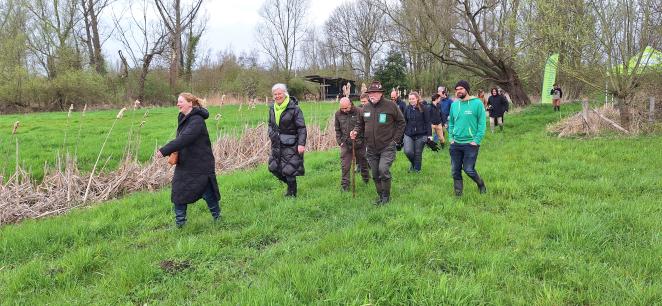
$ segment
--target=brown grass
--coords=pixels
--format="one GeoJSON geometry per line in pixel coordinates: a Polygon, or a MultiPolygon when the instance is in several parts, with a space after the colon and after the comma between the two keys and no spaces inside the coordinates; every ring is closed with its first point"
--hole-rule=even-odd
{"type": "MultiPolygon", "coordinates": [[[[559,138],[564,137],[589,136],[595,136],[606,131],[619,131],[602,119],[591,110],[589,110],[588,117],[588,126],[584,121],[581,112],[561,120],[561,121],[548,125],[547,131],[554,134],[557,134],[559,138]]],[[[609,105],[596,109],[600,114],[615,122],[619,123],[619,115],[618,110],[609,105]]]]}
{"type": "MultiPolygon", "coordinates": [[[[22,168],[18,167],[16,172],[5,180],[0,176],[0,224],[14,223],[29,218],[40,218],[64,213],[73,208],[109,200],[137,191],[156,191],[170,183],[175,168],[168,165],[166,159],[153,159],[144,164],[139,164],[129,156],[125,157],[119,168],[113,171],[92,174],[81,174],[75,158],[66,157],[58,160],[55,169],[45,169],[44,179],[39,183],[35,183],[30,174],[22,168]],[[88,181],[89,189],[86,203],[84,200],[88,181]]],[[[267,128],[264,123],[252,128],[246,127],[243,134],[239,137],[224,135],[218,138],[213,144],[217,173],[221,173],[254,167],[267,161],[270,153],[270,142],[267,136],[267,128]]],[[[335,136],[331,117],[325,131],[316,126],[308,126],[307,151],[321,151],[335,147],[335,136]]]]}

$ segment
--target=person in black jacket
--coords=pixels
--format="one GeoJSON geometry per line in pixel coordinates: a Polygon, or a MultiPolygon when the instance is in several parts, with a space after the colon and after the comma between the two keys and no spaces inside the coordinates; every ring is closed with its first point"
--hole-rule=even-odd
{"type": "Polygon", "coordinates": [[[553,104],[554,108],[554,111],[560,111],[560,106],[561,100],[563,96],[563,93],[559,85],[554,83],[553,88],[550,92],[550,95],[552,95],[553,104]]]}
{"type": "Polygon", "coordinates": [[[435,135],[434,134],[435,142],[438,138],[442,150],[445,146],[445,142],[442,115],[442,107],[441,102],[442,98],[438,93],[434,93],[431,98],[432,103],[429,106],[430,118],[431,124],[431,128],[435,135]]]}
{"type": "Polygon", "coordinates": [[[209,116],[209,112],[201,106],[200,99],[189,93],[181,93],[178,98],[177,105],[180,111],[178,118],[177,137],[155,152],[156,157],[168,156],[176,152],[179,154],[172,182],[171,200],[174,204],[175,220],[177,226],[182,227],[186,222],[186,215],[187,205],[195,202],[201,198],[205,200],[214,220],[220,219],[220,194],[215,173],[215,162],[205,121],[209,116]]]}
{"type": "Polygon", "coordinates": [[[494,126],[498,125],[501,131],[503,131],[504,113],[509,111],[509,107],[508,100],[504,96],[499,94],[497,88],[492,88],[490,97],[488,99],[488,104],[487,109],[489,110],[490,122],[490,127],[492,132],[494,132],[494,126]]]}
{"type": "Polygon", "coordinates": [[[410,103],[405,110],[404,116],[406,124],[404,134],[404,141],[403,148],[404,152],[411,164],[410,171],[413,172],[420,172],[421,168],[423,149],[427,140],[432,139],[431,134],[432,130],[431,128],[430,113],[422,103],[420,96],[417,92],[411,92],[409,95],[409,101],[410,103]]]}
{"type": "Polygon", "coordinates": [[[307,131],[302,110],[299,108],[297,98],[288,95],[287,88],[284,84],[275,84],[272,88],[272,92],[274,100],[274,104],[270,105],[269,114],[268,134],[271,141],[272,152],[268,162],[268,169],[275,177],[287,184],[287,189],[286,196],[297,197],[297,184],[296,177],[305,175],[304,162],[304,155],[307,135],[307,131]]]}

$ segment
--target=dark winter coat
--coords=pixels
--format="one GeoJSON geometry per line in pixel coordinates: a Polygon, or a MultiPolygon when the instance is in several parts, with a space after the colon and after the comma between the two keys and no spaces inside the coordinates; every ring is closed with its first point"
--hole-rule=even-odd
{"type": "Polygon", "coordinates": [[[450,109],[453,102],[454,101],[449,98],[445,98],[440,102],[441,106],[442,120],[443,125],[448,123],[448,118],[450,113],[450,109]]]}
{"type": "MultiPolygon", "coordinates": [[[[350,132],[354,129],[358,120],[358,116],[360,115],[360,108],[352,106],[349,112],[346,113],[340,110],[337,111],[335,115],[335,124],[336,140],[338,145],[344,144],[351,148],[353,143],[349,136],[350,132]]],[[[363,135],[357,135],[355,142],[358,147],[362,147],[364,143],[363,135]]]]}
{"type": "Polygon", "coordinates": [[[407,106],[408,105],[399,98],[397,98],[396,102],[395,102],[398,107],[398,108],[404,115],[405,110],[407,106]]]}
{"type": "Polygon", "coordinates": [[[502,95],[490,95],[488,99],[488,106],[490,117],[496,118],[499,117],[503,117],[504,113],[509,110],[508,100],[502,95]]]}
{"type": "Polygon", "coordinates": [[[406,124],[404,134],[410,137],[423,136],[431,136],[431,127],[430,114],[428,109],[425,105],[422,111],[420,111],[412,105],[408,105],[405,111],[404,115],[406,124]]]}
{"type": "Polygon", "coordinates": [[[282,112],[278,126],[276,123],[274,105],[270,105],[269,116],[268,135],[271,141],[272,152],[268,162],[269,171],[278,176],[290,177],[291,176],[301,176],[305,174],[303,154],[299,154],[297,146],[306,146],[307,132],[303,113],[299,107],[298,102],[294,97],[290,96],[287,108],[282,112]]]}
{"type": "Polygon", "coordinates": [[[432,125],[438,125],[442,123],[443,121],[442,122],[441,102],[436,105],[434,103],[430,103],[428,108],[430,116],[430,121],[432,125]]]}
{"type": "Polygon", "coordinates": [[[195,202],[200,199],[210,183],[218,200],[220,200],[220,195],[215,174],[215,163],[208,132],[205,121],[209,117],[209,113],[206,109],[195,106],[187,116],[179,112],[178,121],[177,134],[176,138],[158,150],[165,156],[167,156],[174,152],[178,152],[178,161],[176,165],[172,184],[171,201],[176,204],[189,204],[195,202]]]}
{"type": "Polygon", "coordinates": [[[403,114],[394,102],[382,98],[377,104],[369,103],[361,109],[357,123],[354,129],[360,135],[364,135],[366,146],[371,150],[380,151],[389,145],[400,143],[403,139],[405,123],[403,114]]]}

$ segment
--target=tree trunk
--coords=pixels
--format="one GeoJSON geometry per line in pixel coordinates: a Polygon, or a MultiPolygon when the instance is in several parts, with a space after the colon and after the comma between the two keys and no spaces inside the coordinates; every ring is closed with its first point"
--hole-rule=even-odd
{"type": "Polygon", "coordinates": [[[514,105],[521,107],[527,106],[531,104],[530,98],[526,93],[524,89],[521,81],[518,75],[514,70],[510,68],[506,68],[505,74],[507,78],[503,80],[497,82],[500,86],[504,87],[509,94],[512,101],[514,105]]]}
{"type": "Polygon", "coordinates": [[[619,110],[620,122],[622,127],[628,130],[631,130],[630,124],[631,122],[631,114],[630,107],[627,102],[626,98],[617,97],[617,101],[616,105],[618,110],[619,110]]]}
{"type": "Polygon", "coordinates": [[[102,54],[98,26],[98,22],[97,13],[94,7],[94,0],[88,0],[88,4],[90,20],[90,25],[92,33],[92,42],[95,61],[95,67],[97,72],[101,74],[105,74],[106,72],[104,60],[102,54]]]}

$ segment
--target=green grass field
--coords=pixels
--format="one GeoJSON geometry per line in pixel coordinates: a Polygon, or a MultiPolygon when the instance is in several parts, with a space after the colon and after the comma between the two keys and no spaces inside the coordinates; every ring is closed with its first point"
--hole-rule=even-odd
{"type": "MultiPolygon", "coordinates": [[[[4,173],[8,175],[15,171],[15,141],[11,134],[14,121],[21,121],[17,136],[19,143],[20,165],[29,170],[39,181],[43,176],[44,163],[52,166],[56,165],[57,154],[69,152],[72,156],[76,153],[80,169],[84,172],[91,171],[102,144],[119,110],[88,111],[83,118],[80,113],[74,112],[68,121],[66,112],[44,113],[0,116],[0,153],[10,158],[0,159],[0,174],[4,173]]],[[[177,124],[177,107],[152,108],[125,111],[125,115],[115,126],[105,147],[101,161],[110,158],[105,170],[115,169],[120,161],[129,142],[129,135],[132,130],[131,144],[134,148],[139,145],[139,161],[149,160],[157,146],[161,146],[174,137],[177,124]],[[145,126],[139,129],[139,123],[146,120],[145,126]],[[137,138],[138,130],[140,135],[140,144],[137,138]],[[147,110],[147,118],[142,119],[147,110]]],[[[244,106],[240,112],[238,105],[213,106],[209,107],[210,115],[207,124],[212,139],[223,133],[237,135],[247,126],[254,126],[268,119],[268,109],[263,103],[254,109],[248,109],[244,106]],[[218,128],[214,116],[220,112],[222,116],[218,128]]],[[[303,102],[301,106],[309,124],[325,126],[329,118],[337,108],[336,103],[309,103],[303,102]]]]}
{"type": "MultiPolygon", "coordinates": [[[[300,197],[294,200],[283,198],[284,186],[276,181],[264,167],[220,176],[224,221],[214,225],[202,201],[189,208],[189,224],[179,231],[174,227],[168,191],[136,194],[90,208],[78,209],[62,216],[0,227],[0,304],[45,304],[66,305],[107,304],[219,304],[235,305],[350,304],[408,304],[441,305],[445,304],[550,305],[582,304],[647,305],[662,303],[662,182],[660,178],[662,137],[619,138],[612,135],[593,139],[559,139],[544,132],[544,125],[558,119],[558,113],[537,106],[506,118],[506,132],[486,135],[476,167],[486,181],[489,193],[481,196],[468,180],[464,198],[453,198],[448,153],[425,152],[421,174],[408,174],[408,162],[400,152],[394,165],[393,201],[380,209],[369,204],[374,197],[374,187],[357,184],[357,198],[339,192],[339,169],[338,150],[306,155],[306,176],[300,178],[300,197]]],[[[565,115],[579,106],[564,107],[565,115]]]]}

